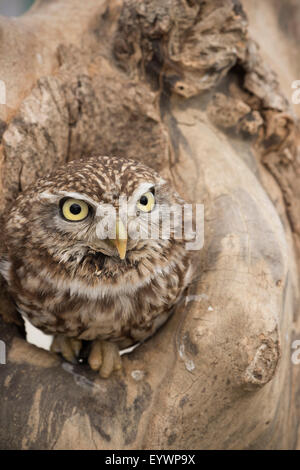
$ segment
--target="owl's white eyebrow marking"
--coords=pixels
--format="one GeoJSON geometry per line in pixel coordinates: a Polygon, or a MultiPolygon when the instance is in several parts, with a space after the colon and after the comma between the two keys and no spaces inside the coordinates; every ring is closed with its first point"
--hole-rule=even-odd
{"type": "Polygon", "coordinates": [[[47,199],[51,201],[55,201],[60,197],[70,197],[68,198],[83,200],[87,202],[91,205],[94,206],[98,206],[100,201],[96,201],[82,193],[63,191],[58,191],[54,194],[46,191],[42,193],[38,196],[42,199],[47,199]]]}
{"type": "Polygon", "coordinates": [[[140,184],[133,193],[131,197],[130,198],[129,202],[136,201],[137,199],[148,191],[151,190],[149,189],[153,187],[156,185],[152,182],[153,183],[148,182],[144,182],[140,184]]]}

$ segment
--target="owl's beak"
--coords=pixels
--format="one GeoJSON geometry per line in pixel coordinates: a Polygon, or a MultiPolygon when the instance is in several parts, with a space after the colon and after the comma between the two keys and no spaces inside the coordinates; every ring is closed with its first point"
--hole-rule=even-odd
{"type": "Polygon", "coordinates": [[[117,248],[119,255],[122,260],[125,258],[127,247],[127,232],[124,226],[124,225],[120,219],[119,218],[116,222],[116,239],[111,241],[116,248],[117,248]]]}

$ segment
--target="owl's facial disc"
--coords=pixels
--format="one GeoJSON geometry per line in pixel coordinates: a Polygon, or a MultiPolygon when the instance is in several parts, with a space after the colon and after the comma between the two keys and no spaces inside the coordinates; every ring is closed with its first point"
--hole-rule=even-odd
{"type": "MultiPolygon", "coordinates": [[[[113,192],[101,195],[101,199],[91,197],[86,194],[73,191],[59,191],[55,194],[46,191],[40,195],[40,198],[50,201],[51,205],[59,208],[59,213],[55,217],[57,228],[66,233],[68,237],[72,235],[79,244],[113,258],[117,252],[121,260],[125,259],[128,250],[134,250],[137,246],[139,239],[148,239],[147,231],[149,220],[148,216],[157,208],[156,199],[161,203],[160,188],[158,184],[158,194],[155,194],[154,183],[142,182],[133,192],[129,198],[123,193],[115,188],[113,192]],[[112,212],[107,216],[108,206],[112,212]]],[[[74,250],[74,244],[70,248],[74,250]]]]}
{"type": "MultiPolygon", "coordinates": [[[[66,197],[60,201],[60,205],[61,213],[62,217],[67,221],[74,222],[80,222],[85,220],[92,213],[93,209],[88,203],[83,200],[71,198],[66,197]]],[[[116,247],[120,257],[120,259],[124,259],[126,255],[127,245],[127,232],[122,221],[118,218],[115,225],[115,231],[116,237],[108,240],[116,247]]],[[[147,200],[142,200],[141,204],[149,205],[148,200],[146,197],[143,198],[147,200]]]]}

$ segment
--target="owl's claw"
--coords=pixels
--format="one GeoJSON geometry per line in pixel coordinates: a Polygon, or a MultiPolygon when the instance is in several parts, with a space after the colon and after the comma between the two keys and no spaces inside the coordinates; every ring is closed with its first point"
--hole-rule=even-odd
{"type": "Polygon", "coordinates": [[[69,338],[65,336],[61,335],[55,335],[50,350],[55,353],[59,353],[68,361],[74,364],[78,363],[77,362],[77,358],[79,355],[82,345],[82,341],[74,338],[69,338]]]}
{"type": "MultiPolygon", "coordinates": [[[[92,344],[90,353],[88,358],[88,362],[91,368],[96,371],[99,371],[99,375],[103,378],[108,378],[113,372],[121,369],[122,365],[118,346],[114,343],[106,341],[94,340],[92,344]]],[[[76,364],[82,345],[81,340],[60,335],[55,335],[50,350],[55,353],[59,353],[68,361],[74,364],[76,364]]]]}
{"type": "Polygon", "coordinates": [[[103,378],[108,378],[112,373],[112,372],[120,370],[122,366],[121,359],[118,346],[114,343],[106,341],[94,340],[91,349],[91,351],[88,358],[88,362],[91,368],[96,371],[99,371],[99,375],[103,378]]]}

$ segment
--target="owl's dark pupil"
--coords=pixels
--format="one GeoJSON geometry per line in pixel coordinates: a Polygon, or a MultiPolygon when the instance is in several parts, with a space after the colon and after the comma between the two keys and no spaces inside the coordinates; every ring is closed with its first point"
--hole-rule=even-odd
{"type": "Polygon", "coordinates": [[[148,198],[146,196],[142,196],[140,199],[140,204],[145,205],[145,207],[148,203],[148,198]]]}
{"type": "Polygon", "coordinates": [[[75,203],[70,206],[70,211],[73,215],[77,215],[80,214],[81,210],[82,210],[80,205],[75,203]]]}

